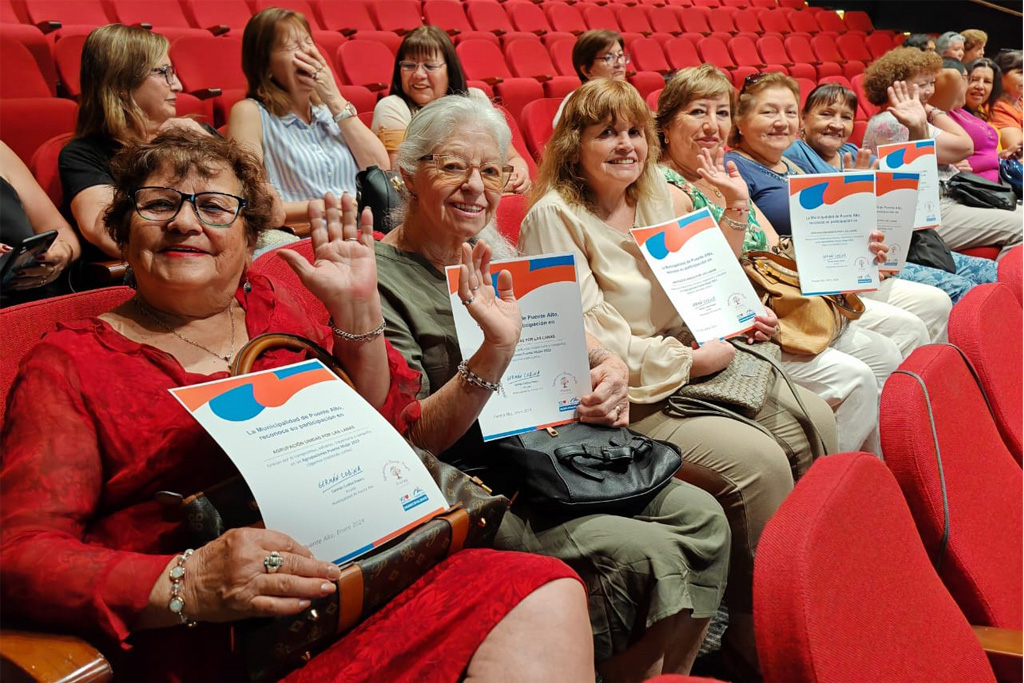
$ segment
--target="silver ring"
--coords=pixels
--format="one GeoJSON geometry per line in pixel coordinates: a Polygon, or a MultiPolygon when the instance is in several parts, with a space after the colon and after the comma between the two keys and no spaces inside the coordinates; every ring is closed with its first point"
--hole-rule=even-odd
{"type": "Polygon", "coordinates": [[[267,573],[275,573],[283,566],[284,562],[283,558],[278,551],[271,551],[265,558],[263,563],[267,573]]]}
{"type": "Polygon", "coordinates": [[[318,70],[314,71],[313,76],[312,76],[314,80],[317,79],[320,72],[320,69],[316,69],[318,70]]]}
{"type": "Polygon", "coordinates": [[[475,301],[475,297],[471,295],[468,299],[462,300],[462,304],[466,306],[468,306],[475,301]]]}
{"type": "Polygon", "coordinates": [[[478,290],[480,286],[478,285],[470,288],[472,292],[473,291],[474,292],[478,290]]]}
{"type": "Polygon", "coordinates": [[[349,242],[358,242],[361,240],[357,237],[347,237],[349,238],[344,238],[344,241],[349,242]]]}
{"type": "Polygon", "coordinates": [[[615,414],[616,418],[620,417],[624,407],[623,403],[618,405],[617,404],[615,414]]]}

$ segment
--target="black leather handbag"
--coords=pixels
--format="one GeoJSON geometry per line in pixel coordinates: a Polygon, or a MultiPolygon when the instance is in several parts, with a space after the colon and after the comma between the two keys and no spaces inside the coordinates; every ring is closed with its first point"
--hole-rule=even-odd
{"type": "Polygon", "coordinates": [[[998,182],[994,182],[975,174],[967,172],[960,172],[948,179],[945,184],[946,193],[960,204],[978,208],[995,208],[1014,211],[1018,199],[1011,188],[998,182]]]}
{"type": "Polygon", "coordinates": [[[401,194],[399,190],[401,183],[400,177],[396,171],[386,171],[376,166],[371,166],[356,174],[357,205],[360,215],[365,207],[369,207],[373,215],[374,230],[387,234],[393,227],[393,213],[402,203],[401,194]]]}
{"type": "Polygon", "coordinates": [[[674,444],[651,439],[624,428],[604,427],[577,422],[507,437],[495,443],[497,450],[495,455],[518,486],[520,496],[536,509],[556,515],[577,516],[599,513],[629,515],[638,513],[669,483],[682,463],[680,451],[674,444]]]}
{"type": "Polygon", "coordinates": [[[910,263],[942,270],[951,273],[956,273],[956,265],[953,259],[952,252],[934,228],[913,231],[911,238],[911,242],[908,252],[907,259],[910,263]]]}

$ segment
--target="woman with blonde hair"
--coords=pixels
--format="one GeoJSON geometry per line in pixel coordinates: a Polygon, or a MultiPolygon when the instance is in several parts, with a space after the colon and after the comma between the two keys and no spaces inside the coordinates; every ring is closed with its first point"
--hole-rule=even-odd
{"type": "Polygon", "coordinates": [[[242,65],[248,84],[247,98],[234,105],[228,121],[227,137],[243,144],[265,163],[271,184],[282,197],[287,223],[304,223],[309,202],[323,196],[327,192],[356,194],[355,177],[359,171],[374,165],[387,170],[391,166],[384,146],[359,118],[354,106],[342,96],[329,65],[313,42],[308,21],[296,11],[270,7],[254,15],[246,25],[242,43],[242,65]]]}
{"type": "MultiPolygon", "coordinates": [[[[726,593],[730,622],[724,645],[738,655],[734,660],[756,670],[751,595],[754,552],[764,525],[814,459],[817,431],[831,450],[835,448],[835,421],[826,403],[810,391],[795,388],[816,430],[801,427],[802,411],[784,379],[774,378],[765,406],[754,418],[761,428],[720,416],[679,418],[665,411],[670,396],[689,382],[727,367],[736,349],[726,341],[714,340],[692,349],[692,335],[656,279],[629,232],[634,226],[655,225],[694,210],[693,200],[665,182],[657,167],[659,144],[652,115],[638,92],[625,81],[598,79],[584,84],[568,100],[564,115],[555,128],[540,169],[537,198],[523,222],[518,246],[526,254],[569,252],[575,254],[587,331],[627,364],[630,427],[653,438],[671,441],[682,449],[684,464],[677,476],[712,493],[725,509],[732,531],[730,577],[726,593]]],[[[747,339],[765,342],[775,331],[775,314],[761,315],[747,339]]],[[[744,206],[723,213],[718,221],[728,236],[735,234],[728,221],[738,221],[744,206]]],[[[725,189],[735,178],[711,173],[710,163],[703,165],[712,187],[725,189]]]]}
{"type": "Polygon", "coordinates": [[[81,67],[81,93],[74,139],[60,152],[59,164],[66,214],[73,216],[87,244],[85,258],[120,258],[120,251],[107,232],[102,217],[113,196],[114,180],[110,171],[110,159],[127,143],[148,141],[169,128],[180,127],[216,135],[216,131],[191,119],[177,117],[176,98],[183,88],[168,57],[169,43],[165,37],[145,29],[114,24],[93,29],[83,45],[81,67]]]}

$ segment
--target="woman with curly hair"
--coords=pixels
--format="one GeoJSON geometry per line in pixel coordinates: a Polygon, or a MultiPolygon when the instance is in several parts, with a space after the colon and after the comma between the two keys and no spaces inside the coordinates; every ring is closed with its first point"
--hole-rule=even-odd
{"type": "MultiPolygon", "coordinates": [[[[974,142],[962,126],[942,110],[929,104],[935,90],[935,82],[942,68],[942,60],[938,55],[909,48],[897,48],[885,54],[869,67],[864,76],[863,85],[866,97],[871,103],[885,109],[870,119],[862,144],[876,154],[878,145],[914,140],[935,139],[940,179],[944,181],[959,171],[956,167],[975,153],[974,142]]],[[[970,207],[960,204],[943,192],[940,201],[941,225],[935,228],[950,250],[984,246],[1001,247],[1001,255],[1022,242],[1022,213],[1019,206],[1014,212],[997,209],[970,207]]],[[[991,268],[977,263],[970,276],[975,282],[989,282],[991,268]]],[[[955,265],[957,274],[968,264],[961,261],[955,265]]],[[[963,294],[946,290],[954,299],[963,294]]]]}

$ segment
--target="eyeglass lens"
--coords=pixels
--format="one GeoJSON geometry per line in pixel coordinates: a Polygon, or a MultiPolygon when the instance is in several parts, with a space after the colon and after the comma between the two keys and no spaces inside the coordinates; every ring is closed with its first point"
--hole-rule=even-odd
{"type": "Polygon", "coordinates": [[[178,215],[182,205],[186,201],[192,204],[194,211],[201,222],[212,227],[224,227],[231,224],[236,218],[244,203],[242,199],[233,195],[215,192],[206,192],[191,194],[182,193],[172,188],[154,187],[144,187],[135,191],[135,203],[138,214],[145,219],[155,221],[169,221],[178,215]]]}
{"type": "Polygon", "coordinates": [[[438,172],[443,179],[453,184],[464,182],[470,175],[474,167],[479,169],[481,181],[488,189],[500,191],[505,187],[511,174],[511,166],[502,166],[494,162],[483,162],[475,165],[458,155],[430,155],[438,172]]]}

